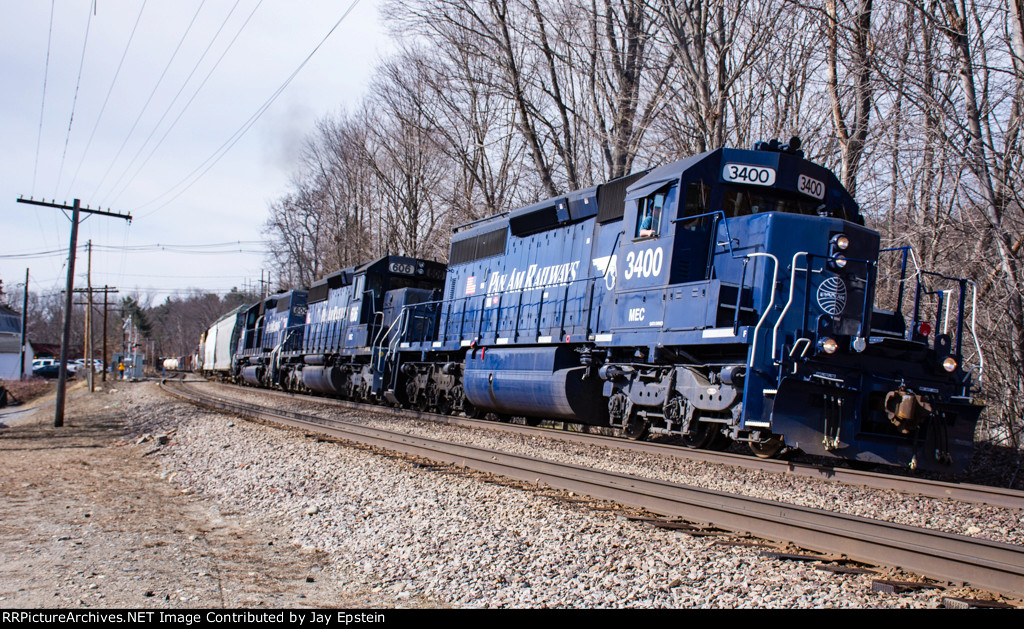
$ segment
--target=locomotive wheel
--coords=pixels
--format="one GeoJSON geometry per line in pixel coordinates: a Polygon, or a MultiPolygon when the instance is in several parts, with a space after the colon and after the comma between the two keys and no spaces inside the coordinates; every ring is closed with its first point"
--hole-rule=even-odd
{"type": "Polygon", "coordinates": [[[429,379],[421,396],[420,406],[420,410],[424,412],[438,408],[439,402],[439,396],[437,388],[433,381],[429,379]]]}
{"type": "Polygon", "coordinates": [[[450,393],[449,412],[454,415],[461,411],[467,410],[465,405],[469,403],[465,400],[464,390],[461,384],[457,384],[451,389],[450,393]]]}
{"type": "Polygon", "coordinates": [[[419,410],[426,410],[420,407],[425,397],[418,395],[419,391],[415,381],[411,379],[406,382],[405,391],[406,400],[403,405],[401,399],[399,402],[400,406],[416,407],[419,410]]]}
{"type": "Polygon", "coordinates": [[[623,435],[629,439],[638,441],[646,438],[650,429],[650,421],[633,414],[626,422],[623,428],[623,435]]]}
{"type": "Polygon", "coordinates": [[[444,393],[439,392],[437,398],[437,412],[442,415],[448,415],[452,413],[451,403],[448,396],[444,393]]]}
{"type": "Polygon", "coordinates": [[[717,439],[719,432],[718,428],[716,424],[702,421],[698,419],[688,432],[682,436],[682,442],[686,447],[696,449],[704,449],[711,448],[717,439]]]}
{"type": "Polygon", "coordinates": [[[785,445],[784,440],[780,437],[774,435],[764,442],[747,442],[751,450],[758,458],[773,458],[780,452],[785,445]]]}

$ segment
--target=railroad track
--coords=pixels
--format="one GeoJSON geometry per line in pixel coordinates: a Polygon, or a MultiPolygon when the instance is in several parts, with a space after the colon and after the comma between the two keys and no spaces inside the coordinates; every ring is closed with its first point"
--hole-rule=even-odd
{"type": "Polygon", "coordinates": [[[267,395],[348,409],[381,414],[391,418],[400,417],[530,436],[537,436],[596,447],[616,449],[730,466],[751,470],[842,483],[883,490],[891,490],[913,495],[1024,510],[1024,491],[965,483],[948,482],[779,459],[762,459],[748,455],[686,448],[681,446],[654,442],[634,441],[616,437],[563,430],[542,426],[536,427],[373,405],[323,397],[244,387],[219,383],[218,386],[250,393],[256,391],[267,395]]]}
{"type": "Polygon", "coordinates": [[[574,492],[674,517],[767,539],[786,542],[833,557],[904,570],[942,581],[967,583],[975,587],[1019,599],[1024,598],[1024,547],[889,523],[859,517],[605,471],[426,438],[287,411],[271,409],[198,391],[181,383],[160,385],[175,396],[207,407],[436,461],[574,492]]]}

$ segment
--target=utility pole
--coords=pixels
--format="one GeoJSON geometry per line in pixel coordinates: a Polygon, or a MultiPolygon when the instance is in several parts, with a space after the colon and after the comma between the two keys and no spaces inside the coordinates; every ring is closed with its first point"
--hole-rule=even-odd
{"type": "Polygon", "coordinates": [[[92,297],[91,274],[91,263],[92,245],[91,238],[88,242],[87,284],[88,304],[86,312],[85,333],[85,355],[88,365],[87,375],[89,391],[90,393],[94,392],[94,370],[92,344],[92,297]]]}
{"type": "Polygon", "coordinates": [[[119,291],[115,288],[104,285],[104,300],[103,323],[103,357],[102,361],[103,365],[102,381],[106,383],[106,376],[110,366],[108,361],[107,330],[108,300],[108,295],[112,293],[116,294],[119,291]]]}
{"type": "Polygon", "coordinates": [[[25,380],[25,372],[24,368],[25,362],[25,349],[27,341],[27,320],[28,298],[29,276],[29,270],[27,267],[26,272],[23,301],[21,329],[21,339],[20,362],[19,373],[20,371],[20,380],[25,380]]]}
{"type": "Polygon", "coordinates": [[[80,199],[74,199],[72,206],[50,202],[44,200],[36,201],[31,198],[18,197],[17,202],[72,211],[71,221],[72,225],[69,248],[68,271],[66,283],[64,320],[57,392],[56,397],[54,427],[60,427],[64,426],[65,395],[67,376],[67,358],[69,346],[72,308],[75,260],[76,254],[78,228],[80,213],[95,214],[125,219],[130,223],[131,219],[130,214],[123,214],[104,211],[98,208],[94,210],[88,207],[82,209],[80,199]]]}
{"type": "Polygon", "coordinates": [[[266,280],[264,280],[264,272],[261,268],[261,276],[259,281],[260,289],[261,300],[265,300],[269,296],[270,282],[270,273],[268,270],[266,273],[266,280]]]}
{"type": "MultiPolygon", "coordinates": [[[[103,293],[104,297],[103,312],[103,359],[102,357],[103,368],[101,371],[102,382],[106,382],[106,371],[108,367],[107,350],[107,325],[108,295],[119,293],[118,289],[106,285],[102,288],[73,289],[75,293],[87,294],[88,298],[88,302],[75,305],[84,305],[88,307],[87,314],[87,320],[91,319],[91,315],[94,307],[93,298],[93,293],[103,293]]],[[[92,336],[92,326],[91,323],[87,325],[87,352],[91,366],[94,353],[94,348],[95,343],[92,336]]],[[[93,371],[94,367],[90,366],[90,391],[94,391],[94,378],[93,371]]]]}

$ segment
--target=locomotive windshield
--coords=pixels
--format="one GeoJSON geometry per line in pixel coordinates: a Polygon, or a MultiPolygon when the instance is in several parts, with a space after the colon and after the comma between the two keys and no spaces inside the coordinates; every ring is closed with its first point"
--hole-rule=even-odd
{"type": "MultiPolygon", "coordinates": [[[[723,197],[722,209],[727,219],[731,218],[769,212],[780,212],[813,216],[819,216],[825,212],[825,206],[820,201],[794,195],[790,196],[779,190],[765,191],[737,188],[725,189],[723,197]]],[[[846,218],[845,213],[840,209],[840,218],[846,218]]]]}

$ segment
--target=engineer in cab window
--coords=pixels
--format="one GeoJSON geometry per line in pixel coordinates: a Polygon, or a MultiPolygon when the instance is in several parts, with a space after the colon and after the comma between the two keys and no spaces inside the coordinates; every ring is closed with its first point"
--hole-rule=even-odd
{"type": "Polygon", "coordinates": [[[636,238],[644,238],[656,236],[659,230],[661,216],[666,194],[663,192],[641,200],[641,212],[640,210],[636,234],[636,238]]]}

